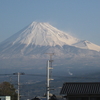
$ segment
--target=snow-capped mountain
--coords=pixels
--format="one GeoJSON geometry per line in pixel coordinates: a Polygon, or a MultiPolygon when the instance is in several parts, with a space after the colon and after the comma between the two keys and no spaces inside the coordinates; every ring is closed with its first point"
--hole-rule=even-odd
{"type": "MultiPolygon", "coordinates": [[[[54,27],[49,24],[49,23],[34,22],[20,31],[12,36],[1,43],[0,44],[0,64],[4,66],[16,66],[22,66],[30,68],[30,65],[33,69],[33,65],[36,66],[41,63],[38,63],[39,59],[41,60],[49,58],[46,54],[47,53],[55,53],[55,56],[54,56],[57,62],[57,64],[61,65],[72,64],[72,62],[76,64],[81,63],[81,62],[86,65],[88,65],[88,61],[90,66],[91,63],[90,62],[91,60],[96,58],[96,63],[100,55],[100,53],[96,51],[100,51],[100,46],[98,46],[92,43],[87,41],[83,41],[76,38],[72,36],[65,32],[61,31],[54,27]],[[5,65],[5,60],[9,63],[5,65]],[[90,60],[86,60],[89,59],[90,59],[90,60]],[[13,65],[11,64],[14,63],[13,65]],[[58,58],[58,62],[57,60],[58,58]],[[12,65],[9,65],[10,64],[12,65]]],[[[94,62],[95,64],[95,60],[93,60],[94,62]]],[[[40,62],[43,63],[43,61],[40,62]]],[[[41,69],[40,66],[39,68],[41,69]]]]}
{"type": "Polygon", "coordinates": [[[61,46],[66,45],[70,45],[74,43],[78,42],[78,39],[75,38],[66,33],[59,30],[52,26],[48,23],[44,23],[34,22],[32,23],[27,27],[21,31],[17,33],[5,41],[5,42],[9,42],[13,44],[12,45],[20,43],[21,44],[26,44],[27,46],[31,44],[32,45],[48,46],[54,46],[58,45],[61,46]]]}
{"type": "MultiPolygon", "coordinates": [[[[5,56],[5,53],[12,54],[12,55],[17,54],[19,53],[24,55],[25,54],[34,54],[34,52],[38,54],[39,53],[47,52],[48,51],[43,51],[47,48],[48,48],[47,50],[49,51],[51,47],[60,46],[58,47],[63,48],[64,45],[71,45],[76,43],[80,41],[79,40],[64,32],[59,30],[56,28],[52,26],[48,23],[44,23],[34,22],[32,23],[28,26],[12,36],[0,44],[0,48],[1,54],[2,52],[5,56]],[[39,52],[37,52],[38,50],[39,52]],[[40,48],[40,51],[39,50],[40,48]],[[44,52],[41,52],[42,51],[44,52]]],[[[56,50],[53,49],[55,52],[56,50]]],[[[50,51],[54,52],[52,50],[50,51]]]]}
{"type": "MultiPolygon", "coordinates": [[[[62,49],[64,48],[62,47],[66,45],[73,46],[83,49],[87,49],[91,50],[100,51],[100,46],[98,46],[94,44],[87,41],[81,41],[78,39],[62,31],[61,31],[54,27],[49,24],[49,23],[34,22],[32,23],[28,26],[23,29],[6,40],[0,44],[0,49],[1,53],[3,53],[8,52],[13,54],[14,52],[16,53],[20,52],[18,53],[25,54],[23,53],[27,52],[29,53],[34,51],[34,48],[37,52],[36,48],[37,46],[39,51],[39,47],[40,47],[44,48],[43,47],[47,48],[59,46],[61,50],[62,49]]],[[[43,49],[42,50],[43,52],[43,49]]]]}

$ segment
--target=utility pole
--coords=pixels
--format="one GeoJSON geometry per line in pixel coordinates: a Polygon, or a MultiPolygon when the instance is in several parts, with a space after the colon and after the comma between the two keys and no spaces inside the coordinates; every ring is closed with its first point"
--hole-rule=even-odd
{"type": "Polygon", "coordinates": [[[49,78],[50,80],[49,75],[49,60],[46,62],[48,63],[47,66],[47,100],[49,100],[49,88],[50,90],[49,82],[49,78]]]}
{"type": "Polygon", "coordinates": [[[47,61],[47,90],[46,88],[47,92],[47,100],[49,100],[50,88],[50,80],[54,80],[50,77],[52,71],[50,70],[54,69],[52,67],[52,61],[53,63],[52,56],[55,54],[53,53],[45,53],[48,54],[50,56],[50,60],[47,61]]]}
{"type": "Polygon", "coordinates": [[[18,99],[16,100],[20,100],[20,75],[24,75],[24,73],[21,73],[17,72],[19,73],[13,73],[13,75],[18,75],[18,91],[17,89],[18,93],[18,99]]]}

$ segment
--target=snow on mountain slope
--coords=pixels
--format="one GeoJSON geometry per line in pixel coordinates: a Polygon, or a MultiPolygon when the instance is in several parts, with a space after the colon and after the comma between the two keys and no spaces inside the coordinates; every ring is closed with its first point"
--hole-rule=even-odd
{"type": "MultiPolygon", "coordinates": [[[[59,51],[57,47],[57,45],[60,49],[60,52],[64,55],[65,55],[64,53],[68,48],[68,51],[71,51],[71,48],[73,51],[73,47],[84,49],[94,50],[96,51],[100,51],[100,46],[98,46],[90,42],[86,41],[81,41],[78,39],[64,32],[59,30],[56,28],[52,26],[48,23],[32,22],[34,23],[32,23],[28,26],[23,29],[9,38],[5,40],[5,41],[0,44],[0,53],[1,55],[5,54],[5,53],[10,55],[10,54],[14,55],[12,54],[18,54],[18,53],[23,55],[26,54],[33,54],[37,53],[37,54],[41,52],[41,51],[45,53],[44,51],[48,50],[52,50],[52,52],[54,52],[53,49],[51,49],[51,47],[56,49],[54,49],[57,53],[57,49],[59,51]],[[65,48],[64,50],[64,46],[67,46],[66,50],[65,48]],[[68,46],[71,46],[69,50],[68,47],[68,46]]],[[[59,52],[58,54],[60,54],[59,52]]]]}
{"type": "Polygon", "coordinates": [[[5,41],[5,42],[9,42],[14,44],[12,45],[20,43],[21,44],[26,44],[27,46],[31,44],[32,45],[48,46],[54,46],[58,45],[62,47],[64,45],[72,45],[73,43],[77,43],[79,40],[73,37],[66,33],[59,30],[52,26],[48,23],[44,23],[34,22],[33,23],[21,31],[15,34],[5,41]]]}
{"type": "MultiPolygon", "coordinates": [[[[8,66],[12,68],[19,67],[23,69],[24,68],[20,66],[23,66],[27,69],[33,68],[37,68],[37,69],[41,67],[42,64],[44,69],[44,64],[47,59],[49,58],[47,54],[46,56],[46,53],[53,53],[55,54],[54,59],[58,60],[57,61],[56,65],[58,65],[62,70],[64,66],[73,66],[76,70],[75,65],[76,63],[76,66],[81,66],[82,69],[82,66],[86,66],[88,65],[89,67],[94,64],[95,65],[100,65],[100,60],[99,62],[100,57],[100,53],[96,51],[100,51],[100,47],[90,42],[86,41],[81,41],[78,39],[71,36],[70,35],[55,28],[49,24],[47,23],[43,23],[33,22],[31,24],[12,36],[1,43],[0,44],[0,65],[4,67],[8,67],[8,66]],[[61,65],[63,65],[63,66],[59,66],[61,65]],[[91,63],[92,62],[94,63],[91,63]]],[[[65,71],[66,69],[66,68],[64,69],[65,71]]]]}
{"type": "Polygon", "coordinates": [[[99,52],[100,50],[100,46],[97,45],[90,42],[86,40],[82,40],[84,41],[81,41],[77,43],[73,44],[73,46],[84,49],[94,50],[99,52]]]}

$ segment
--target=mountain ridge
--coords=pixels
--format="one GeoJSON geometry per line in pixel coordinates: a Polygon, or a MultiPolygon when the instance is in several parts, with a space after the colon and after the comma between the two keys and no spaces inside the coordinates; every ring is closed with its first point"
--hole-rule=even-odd
{"type": "Polygon", "coordinates": [[[97,45],[86,40],[83,40],[78,42],[74,44],[73,45],[73,46],[83,49],[87,49],[96,51],[100,52],[100,46],[97,45]]]}
{"type": "Polygon", "coordinates": [[[58,52],[58,55],[62,54],[65,55],[65,53],[68,53],[68,51],[67,49],[71,49],[69,51],[72,49],[70,48],[79,48],[81,52],[82,50],[80,49],[93,50],[99,52],[100,50],[100,46],[98,46],[86,40],[80,40],[64,32],[59,30],[56,28],[52,26],[49,23],[33,22],[31,24],[26,27],[9,38],[4,41],[0,44],[0,53],[1,51],[0,55],[4,54],[5,56],[5,52],[8,56],[10,54],[14,55],[18,54],[23,56],[24,55],[32,54],[33,56],[35,55],[34,53],[38,54],[38,53],[40,54],[42,49],[43,52],[41,53],[46,52],[58,52]],[[65,49],[64,50],[64,46],[67,46],[67,48],[65,49]]]}
{"type": "Polygon", "coordinates": [[[47,23],[41,23],[33,22],[31,24],[15,34],[1,43],[0,44],[0,64],[5,67],[12,68],[10,67],[15,68],[14,66],[16,66],[16,68],[21,68],[18,66],[23,66],[22,69],[42,69],[40,70],[44,69],[44,64],[47,59],[49,59],[49,56],[45,54],[48,53],[55,53],[54,57],[52,58],[56,59],[56,64],[54,65],[59,66],[57,69],[64,69],[66,72],[66,68],[70,69],[69,68],[69,67],[73,69],[74,68],[75,70],[74,66],[82,66],[82,69],[87,67],[88,66],[92,66],[92,67],[96,65],[97,66],[97,68],[100,64],[99,60],[100,58],[99,46],[96,45],[86,40],[84,41],[76,38],[62,31],[61,31],[47,23]],[[5,63],[6,61],[6,65],[5,63]],[[97,65],[95,64],[99,64],[97,65]],[[97,47],[99,48],[96,48],[97,47]],[[84,66],[86,67],[83,67],[84,66]]]}
{"type": "Polygon", "coordinates": [[[0,44],[5,43],[6,43],[7,46],[7,43],[13,46],[14,44],[18,44],[19,43],[25,45],[26,45],[26,48],[30,45],[48,46],[54,46],[58,45],[62,47],[64,45],[68,45],[77,47],[83,49],[87,49],[91,50],[100,51],[100,46],[94,44],[86,40],[81,40],[74,37],[70,35],[69,34],[59,30],[56,28],[52,26],[49,23],[33,22],[31,24],[15,34],[9,38],[2,42],[0,44]]]}
{"type": "Polygon", "coordinates": [[[51,46],[59,45],[62,46],[66,44],[70,45],[71,44],[75,43],[79,40],[75,38],[66,33],[59,30],[50,25],[51,24],[45,23],[34,22],[32,23],[25,29],[16,34],[15,33],[15,38],[13,40],[11,39],[12,37],[7,40],[13,42],[13,44],[18,43],[25,44],[27,45],[32,44],[44,46],[50,45],[51,46]],[[67,38],[67,42],[66,40],[67,38]]]}

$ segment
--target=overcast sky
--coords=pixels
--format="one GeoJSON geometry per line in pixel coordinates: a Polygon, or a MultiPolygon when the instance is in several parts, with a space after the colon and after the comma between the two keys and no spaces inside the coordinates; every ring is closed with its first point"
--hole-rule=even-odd
{"type": "Polygon", "coordinates": [[[94,43],[98,45],[100,45],[100,0],[0,0],[0,42],[4,41],[4,40],[22,29],[29,24],[34,21],[43,22],[48,22],[55,27],[63,31],[67,32],[72,35],[80,39],[87,40],[94,43]]]}

